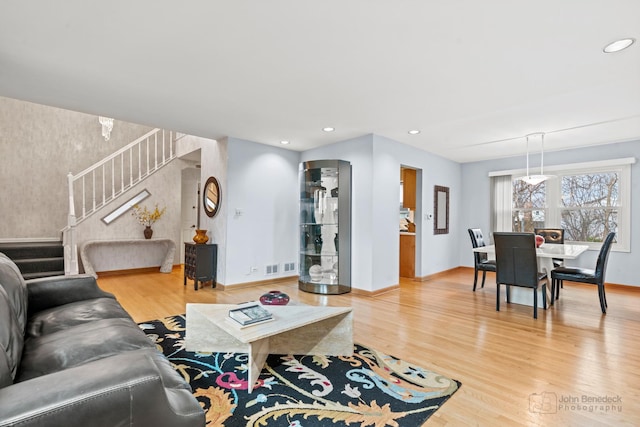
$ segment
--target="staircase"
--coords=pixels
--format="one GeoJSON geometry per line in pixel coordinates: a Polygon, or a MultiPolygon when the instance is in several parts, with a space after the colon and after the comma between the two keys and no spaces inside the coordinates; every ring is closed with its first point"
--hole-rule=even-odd
{"type": "Polygon", "coordinates": [[[175,159],[177,155],[176,142],[185,135],[162,129],[154,129],[106,158],[75,175],[70,173],[68,177],[69,197],[69,213],[67,219],[67,226],[62,230],[63,242],[64,274],[78,274],[78,254],[76,230],[77,225],[98,212],[144,180],[175,159]]]}
{"type": "Polygon", "coordinates": [[[49,276],[64,275],[64,251],[62,241],[37,241],[35,242],[8,242],[0,243],[0,251],[16,263],[25,280],[49,276]]]}

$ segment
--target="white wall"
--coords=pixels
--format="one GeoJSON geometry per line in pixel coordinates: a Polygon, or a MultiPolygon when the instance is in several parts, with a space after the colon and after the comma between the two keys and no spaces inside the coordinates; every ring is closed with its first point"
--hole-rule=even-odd
{"type": "Polygon", "coordinates": [[[226,185],[226,192],[222,204],[226,206],[226,252],[224,284],[232,285],[286,276],[296,275],[297,271],[284,273],[282,263],[294,262],[298,267],[299,219],[299,196],[298,175],[299,153],[279,148],[230,137],[228,141],[228,175],[226,185]],[[279,273],[275,275],[265,275],[265,266],[279,264],[279,273]],[[250,271],[253,266],[257,271],[250,271]]]}
{"type": "Polygon", "coordinates": [[[312,150],[302,153],[301,161],[325,159],[338,159],[352,162],[352,288],[374,291],[396,285],[399,280],[399,239],[398,228],[399,210],[398,194],[400,182],[400,166],[405,165],[422,170],[422,180],[418,186],[422,191],[422,213],[433,212],[433,185],[450,186],[451,199],[450,234],[433,236],[433,223],[421,216],[421,247],[417,249],[421,256],[417,270],[425,276],[458,266],[459,258],[458,250],[460,191],[460,165],[426,152],[377,135],[366,135],[361,137],[312,150]]]}
{"type": "MultiPolygon", "coordinates": [[[[421,259],[416,269],[423,276],[428,276],[435,273],[459,266],[458,243],[460,234],[465,231],[460,229],[461,201],[461,168],[459,164],[419,149],[382,137],[376,136],[376,150],[379,166],[383,153],[385,161],[390,164],[384,170],[395,173],[393,180],[383,177],[389,186],[385,191],[384,205],[391,205],[391,200],[395,200],[395,220],[394,224],[397,238],[397,197],[400,178],[400,166],[403,165],[422,170],[422,177],[416,188],[421,189],[422,206],[420,208],[421,218],[416,218],[416,222],[421,222],[421,259]],[[435,185],[449,187],[450,191],[450,220],[449,234],[433,235],[433,219],[425,219],[425,214],[433,214],[433,190],[435,185]]],[[[379,256],[389,259],[399,259],[399,247],[394,244],[394,250],[379,256]]],[[[378,187],[383,183],[377,182],[378,187]]],[[[380,200],[377,205],[383,204],[380,200]]]]}
{"type": "Polygon", "coordinates": [[[217,274],[216,281],[223,284],[227,283],[227,275],[226,265],[227,255],[227,233],[229,204],[228,149],[228,139],[224,138],[218,141],[203,138],[199,138],[201,149],[201,191],[207,180],[211,176],[215,177],[218,181],[220,188],[220,197],[219,210],[215,217],[211,218],[207,216],[201,202],[200,207],[200,228],[208,230],[207,234],[209,238],[208,243],[214,243],[218,245],[217,262],[217,274]]]}
{"type": "MultiPolygon", "coordinates": [[[[352,195],[351,254],[351,284],[353,288],[361,289],[370,291],[374,289],[373,262],[374,228],[372,212],[374,208],[373,193],[373,150],[372,145],[373,135],[366,135],[361,137],[329,145],[316,149],[306,151],[301,154],[301,162],[328,159],[345,160],[351,162],[352,174],[352,195]]],[[[398,207],[398,193],[396,189],[395,206],[398,207]]]]}
{"type": "MultiPolygon", "coordinates": [[[[459,263],[465,266],[473,266],[473,260],[470,241],[466,229],[480,227],[487,236],[490,232],[490,184],[488,173],[492,171],[519,169],[524,168],[525,158],[523,156],[463,164],[462,169],[462,207],[461,228],[465,232],[460,234],[458,243],[461,249],[459,263]]],[[[640,277],[632,266],[640,265],[640,227],[635,226],[634,221],[640,211],[640,164],[636,163],[632,166],[631,179],[632,183],[631,228],[631,253],[625,253],[612,251],[609,258],[606,281],[612,283],[640,286],[640,277]]],[[[623,143],[552,152],[545,151],[545,165],[557,165],[631,157],[640,158],[640,141],[623,143]]],[[[588,251],[577,260],[576,265],[588,268],[594,268],[597,257],[597,251],[588,251]]]]}

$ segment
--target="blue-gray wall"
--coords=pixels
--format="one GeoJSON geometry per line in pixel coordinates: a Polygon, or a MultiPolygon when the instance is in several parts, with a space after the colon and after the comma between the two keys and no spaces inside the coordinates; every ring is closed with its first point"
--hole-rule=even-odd
{"type": "MultiPolygon", "coordinates": [[[[490,185],[489,172],[524,168],[524,156],[462,164],[462,192],[461,229],[480,227],[488,234],[490,227],[490,185]]],[[[640,227],[635,226],[634,221],[640,212],[640,163],[634,163],[631,172],[631,252],[611,252],[609,259],[606,281],[612,283],[640,286],[640,278],[634,266],[640,265],[640,227]]],[[[549,166],[632,157],[640,158],[640,141],[606,145],[552,152],[545,152],[545,165],[549,166]]],[[[469,238],[466,232],[459,235],[460,255],[460,265],[474,266],[469,238]]],[[[577,265],[590,268],[595,266],[598,251],[589,251],[577,260],[577,265]]]]}

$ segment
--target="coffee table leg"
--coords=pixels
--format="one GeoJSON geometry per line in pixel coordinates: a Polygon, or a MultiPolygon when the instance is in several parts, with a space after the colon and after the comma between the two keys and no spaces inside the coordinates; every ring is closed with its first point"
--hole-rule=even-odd
{"type": "Polygon", "coordinates": [[[269,337],[255,341],[250,344],[249,355],[248,389],[248,392],[251,393],[258,379],[269,353],[269,337]]]}

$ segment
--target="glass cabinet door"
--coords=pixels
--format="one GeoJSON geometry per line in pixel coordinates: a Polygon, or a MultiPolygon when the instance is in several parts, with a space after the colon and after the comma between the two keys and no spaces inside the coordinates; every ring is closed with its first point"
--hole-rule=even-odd
{"type": "Polygon", "coordinates": [[[351,171],[349,162],[334,160],[303,162],[300,168],[300,274],[299,286],[301,290],[318,293],[329,294],[350,292],[350,213],[351,171]]]}

